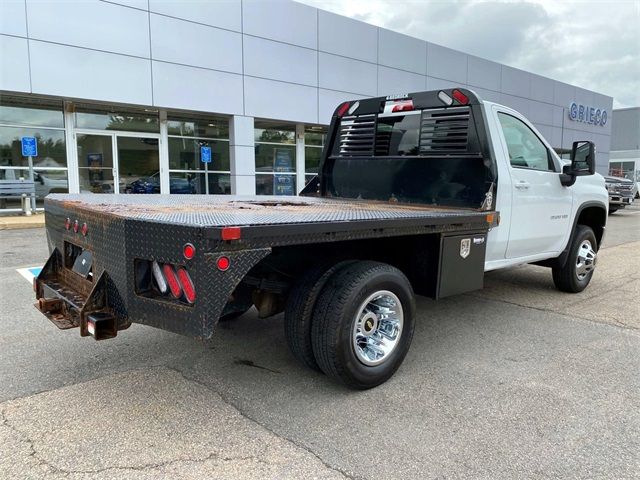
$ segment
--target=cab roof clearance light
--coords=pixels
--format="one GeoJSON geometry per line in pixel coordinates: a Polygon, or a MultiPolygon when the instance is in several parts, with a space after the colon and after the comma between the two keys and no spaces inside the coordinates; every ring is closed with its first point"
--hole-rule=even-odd
{"type": "Polygon", "coordinates": [[[438,97],[445,105],[450,106],[453,104],[453,98],[448,95],[445,91],[441,91],[438,93],[438,97]]]}
{"type": "Polygon", "coordinates": [[[350,102],[345,102],[339,106],[336,113],[338,117],[340,117],[344,116],[347,112],[349,108],[350,104],[350,102]]]}
{"type": "Polygon", "coordinates": [[[469,98],[463,93],[459,90],[457,89],[453,89],[452,94],[453,98],[459,103],[463,105],[467,105],[469,102],[469,98]]]}
{"type": "Polygon", "coordinates": [[[402,99],[404,100],[390,101],[385,102],[384,107],[383,113],[385,114],[401,112],[409,111],[413,111],[414,109],[413,101],[410,99],[402,99]]]}

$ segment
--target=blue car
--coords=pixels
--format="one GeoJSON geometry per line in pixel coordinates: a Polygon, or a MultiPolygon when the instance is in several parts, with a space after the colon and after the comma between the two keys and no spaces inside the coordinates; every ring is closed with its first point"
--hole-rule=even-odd
{"type": "MultiPolygon", "coordinates": [[[[143,194],[156,194],[160,193],[160,186],[159,173],[154,174],[154,175],[136,180],[126,186],[125,193],[143,194]]],[[[175,194],[192,194],[196,193],[195,187],[192,180],[184,178],[170,178],[170,193],[175,194]]]]}

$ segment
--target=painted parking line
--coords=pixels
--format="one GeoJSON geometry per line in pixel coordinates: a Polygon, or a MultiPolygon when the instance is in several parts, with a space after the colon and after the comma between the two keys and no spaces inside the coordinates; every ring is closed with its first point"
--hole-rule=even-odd
{"type": "Polygon", "coordinates": [[[33,284],[33,279],[41,272],[42,268],[41,266],[37,266],[35,267],[30,267],[17,269],[16,271],[22,276],[31,284],[33,284]]]}

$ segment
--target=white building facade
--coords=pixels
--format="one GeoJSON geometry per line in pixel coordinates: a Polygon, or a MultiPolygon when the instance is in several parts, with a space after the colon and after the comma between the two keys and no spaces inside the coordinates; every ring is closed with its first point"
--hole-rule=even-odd
{"type": "Polygon", "coordinates": [[[554,147],[569,148],[574,140],[594,140],[598,153],[598,170],[605,173],[608,168],[613,98],[288,0],[148,0],[80,1],[0,0],[0,179],[25,177],[26,159],[20,154],[21,137],[37,137],[39,155],[34,158],[38,196],[55,191],[110,193],[175,193],[296,194],[316,171],[327,125],[336,106],[345,100],[458,86],[473,89],[480,97],[515,108],[529,118],[554,147]]]}

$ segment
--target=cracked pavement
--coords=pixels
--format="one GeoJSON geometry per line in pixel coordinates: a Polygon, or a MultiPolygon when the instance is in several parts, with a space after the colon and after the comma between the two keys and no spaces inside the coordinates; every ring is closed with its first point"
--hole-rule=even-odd
{"type": "Polygon", "coordinates": [[[412,348],[403,366],[388,383],[367,392],[351,392],[296,364],[285,347],[281,316],[261,321],[252,312],[221,328],[210,345],[136,324],[105,343],[80,338],[75,330],[59,331],[32,307],[32,288],[14,269],[39,264],[47,257],[43,230],[0,231],[0,303],[0,478],[36,479],[277,478],[640,478],[640,215],[633,210],[612,215],[593,284],[579,296],[554,291],[549,270],[530,266],[487,274],[485,290],[437,302],[418,299],[418,322],[412,348]]]}

